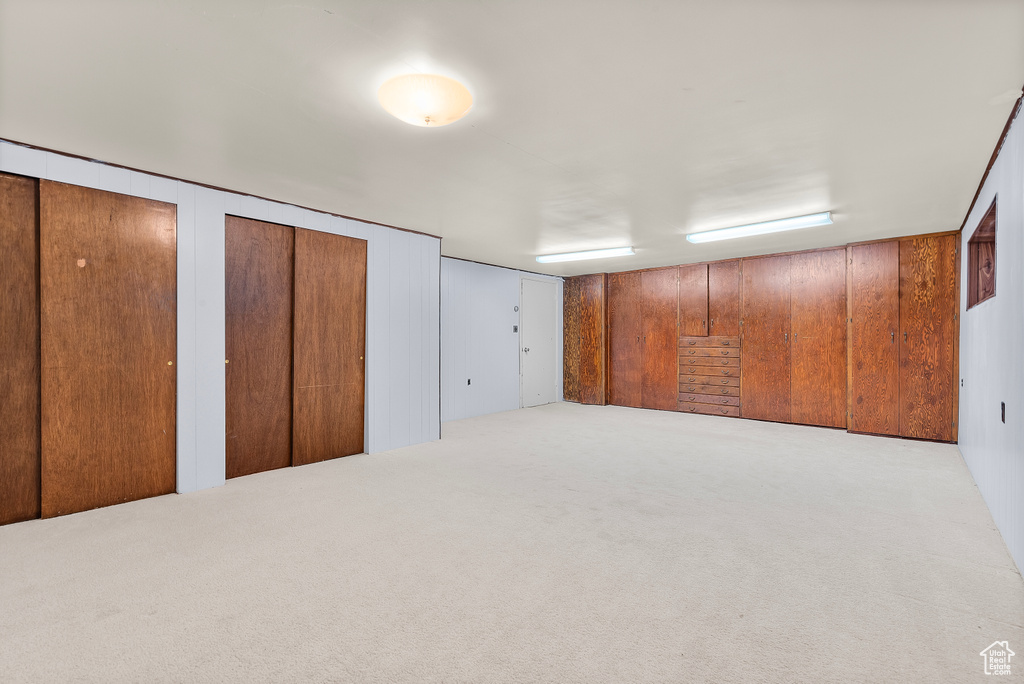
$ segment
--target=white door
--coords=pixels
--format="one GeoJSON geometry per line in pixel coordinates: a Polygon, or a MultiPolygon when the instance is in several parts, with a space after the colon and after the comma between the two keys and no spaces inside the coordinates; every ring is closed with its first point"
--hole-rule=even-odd
{"type": "Polygon", "coordinates": [[[524,276],[521,280],[521,323],[520,346],[521,400],[524,408],[558,401],[558,360],[560,352],[556,345],[558,320],[557,287],[555,280],[536,280],[524,276]]]}

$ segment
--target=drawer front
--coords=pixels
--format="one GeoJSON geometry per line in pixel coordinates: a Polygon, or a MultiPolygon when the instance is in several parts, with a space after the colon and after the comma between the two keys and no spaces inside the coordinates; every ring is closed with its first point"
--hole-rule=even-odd
{"type": "Polygon", "coordinates": [[[687,403],[692,403],[715,404],[725,406],[739,406],[740,400],[738,396],[722,396],[693,393],[680,393],[677,400],[687,403]]]}
{"type": "Polygon", "coordinates": [[[739,406],[718,406],[709,404],[693,403],[681,401],[678,404],[678,410],[682,412],[703,414],[710,415],[721,415],[739,417],[739,406]]]}
{"type": "MultiPolygon", "coordinates": [[[[740,382],[738,374],[731,376],[719,376],[685,373],[680,376],[680,386],[694,384],[699,385],[739,387],[740,382]]],[[[722,369],[726,371],[731,369],[722,369]]]]}
{"type": "Polygon", "coordinates": [[[708,336],[706,337],[681,337],[679,343],[679,348],[700,347],[725,347],[740,348],[739,337],[723,336],[708,336]]]}
{"type": "Polygon", "coordinates": [[[705,395],[739,397],[739,388],[732,386],[723,386],[696,384],[687,384],[685,385],[680,385],[679,391],[683,393],[693,393],[705,395]]]}
{"type": "Polygon", "coordinates": [[[709,356],[714,357],[739,357],[739,349],[726,347],[695,347],[680,349],[680,356],[683,357],[709,356]]]}
{"type": "Polygon", "coordinates": [[[681,370],[696,367],[724,367],[735,368],[738,375],[739,363],[739,359],[735,357],[727,357],[721,358],[697,356],[690,357],[684,356],[680,356],[680,364],[681,370]]]}

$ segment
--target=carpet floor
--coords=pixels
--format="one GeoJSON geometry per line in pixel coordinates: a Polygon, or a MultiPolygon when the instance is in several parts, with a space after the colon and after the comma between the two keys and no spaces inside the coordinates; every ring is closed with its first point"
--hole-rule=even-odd
{"type": "Polygon", "coordinates": [[[1022,654],[1010,680],[1024,676],[1024,585],[955,446],[848,434],[843,431],[623,408],[556,404],[444,424],[443,441],[241,478],[215,490],[161,497],[54,519],[0,527],[0,681],[419,682],[948,682],[986,680],[980,651],[998,639],[1022,654]]]}

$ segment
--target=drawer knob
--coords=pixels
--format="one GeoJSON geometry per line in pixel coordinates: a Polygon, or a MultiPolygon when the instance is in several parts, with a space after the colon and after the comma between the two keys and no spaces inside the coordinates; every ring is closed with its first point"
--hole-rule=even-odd
{"type": "Polygon", "coordinates": [[[721,353],[724,357],[724,355],[728,355],[729,351],[727,350],[722,350],[721,353]]]}
{"type": "Polygon", "coordinates": [[[727,409],[722,409],[722,413],[725,414],[729,413],[728,412],[727,409]]]}
{"type": "Polygon", "coordinates": [[[691,355],[695,354],[695,350],[689,350],[689,354],[691,355]]]}
{"type": "Polygon", "coordinates": [[[688,341],[688,344],[692,346],[693,344],[694,346],[696,342],[695,340],[692,340],[688,341]]]}
{"type": "Polygon", "coordinates": [[[723,342],[723,346],[729,346],[731,344],[730,341],[727,340],[723,342]]]}

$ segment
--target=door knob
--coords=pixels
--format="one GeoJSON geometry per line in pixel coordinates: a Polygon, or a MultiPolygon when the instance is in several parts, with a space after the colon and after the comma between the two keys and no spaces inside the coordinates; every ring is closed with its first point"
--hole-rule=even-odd
{"type": "Polygon", "coordinates": [[[524,352],[528,353],[531,350],[528,347],[526,348],[524,348],[524,352]]]}

